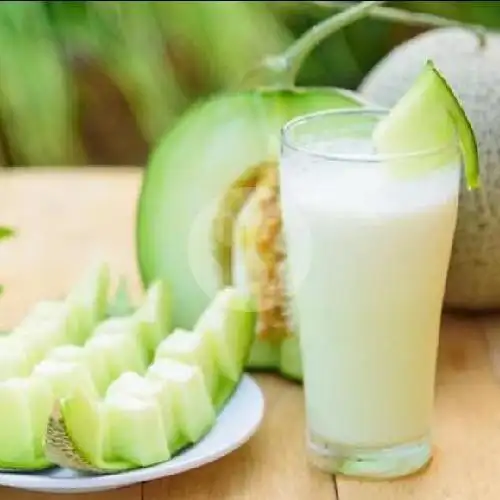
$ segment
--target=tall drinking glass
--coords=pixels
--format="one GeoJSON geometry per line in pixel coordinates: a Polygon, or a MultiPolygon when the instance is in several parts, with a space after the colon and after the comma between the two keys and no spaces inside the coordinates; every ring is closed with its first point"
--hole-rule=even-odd
{"type": "Polygon", "coordinates": [[[416,151],[398,156],[382,157],[377,154],[371,140],[372,131],[385,112],[365,109],[327,111],[297,118],[283,127],[280,166],[280,192],[285,244],[288,257],[288,272],[292,293],[292,313],[299,334],[303,366],[309,455],[313,463],[327,472],[362,477],[386,478],[407,475],[420,469],[430,461],[432,454],[431,432],[437,351],[443,298],[456,221],[461,165],[458,143],[443,144],[438,150],[416,151]]]}

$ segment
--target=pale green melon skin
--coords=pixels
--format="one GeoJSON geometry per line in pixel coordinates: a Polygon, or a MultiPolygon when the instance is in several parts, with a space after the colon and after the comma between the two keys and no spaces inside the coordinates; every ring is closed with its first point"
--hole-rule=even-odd
{"type": "Polygon", "coordinates": [[[445,308],[475,310],[500,309],[500,36],[488,35],[486,46],[481,48],[475,35],[458,28],[434,29],[417,36],[395,48],[366,75],[358,90],[365,98],[387,107],[392,106],[408,89],[421,70],[426,60],[432,59],[450,85],[461,102],[471,122],[478,141],[480,164],[481,189],[468,191],[464,181],[461,189],[458,218],[445,295],[445,308]]]}

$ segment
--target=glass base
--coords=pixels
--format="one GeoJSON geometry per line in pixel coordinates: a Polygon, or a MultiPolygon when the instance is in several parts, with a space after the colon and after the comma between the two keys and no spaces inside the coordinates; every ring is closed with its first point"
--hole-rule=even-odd
{"type": "Polygon", "coordinates": [[[308,435],[308,457],[311,464],[330,474],[355,477],[361,479],[393,479],[410,475],[419,471],[429,464],[432,458],[432,446],[428,437],[417,441],[390,447],[376,448],[366,448],[329,443],[310,435],[308,435]]]}

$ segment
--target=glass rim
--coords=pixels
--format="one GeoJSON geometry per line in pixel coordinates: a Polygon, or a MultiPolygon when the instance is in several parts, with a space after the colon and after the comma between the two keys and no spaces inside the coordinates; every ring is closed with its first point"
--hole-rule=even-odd
{"type": "Polygon", "coordinates": [[[417,150],[405,153],[384,154],[372,153],[368,154],[364,153],[322,153],[314,150],[314,147],[302,146],[294,143],[290,136],[291,131],[296,127],[318,118],[329,116],[354,115],[369,114],[385,115],[389,113],[389,108],[375,107],[353,108],[342,108],[328,109],[300,115],[288,121],[280,129],[281,145],[296,152],[320,159],[330,161],[374,163],[381,163],[393,160],[401,160],[427,157],[437,155],[451,149],[455,149],[460,155],[460,148],[457,136],[447,144],[436,148],[417,150]]]}

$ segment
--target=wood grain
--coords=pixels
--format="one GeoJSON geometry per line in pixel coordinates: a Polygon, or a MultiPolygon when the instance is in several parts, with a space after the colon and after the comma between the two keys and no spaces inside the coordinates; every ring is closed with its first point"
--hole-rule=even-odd
{"type": "MultiPolygon", "coordinates": [[[[79,170],[21,170],[0,172],[0,223],[16,226],[19,235],[11,241],[0,243],[0,281],[7,289],[0,301],[0,328],[8,329],[18,321],[37,300],[63,296],[87,265],[98,256],[108,259],[115,275],[124,274],[129,277],[133,293],[137,296],[141,290],[135,262],[134,224],[136,203],[140,180],[140,171],[132,169],[121,170],[104,168],[79,170]]],[[[251,500],[261,498],[265,500],[334,500],[336,496],[332,478],[308,467],[304,457],[304,410],[300,386],[270,375],[259,375],[257,379],[264,392],[266,401],[266,416],[262,427],[250,442],[226,458],[196,471],[113,492],[72,497],[112,500],[120,495],[128,500],[188,499],[251,500]]],[[[5,488],[0,490],[0,500],[55,500],[59,495],[34,494],[5,488]]]]}

